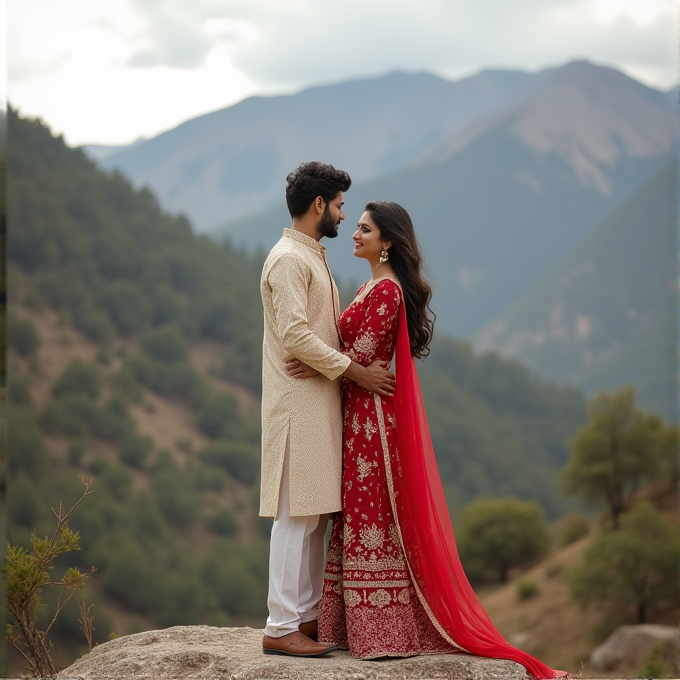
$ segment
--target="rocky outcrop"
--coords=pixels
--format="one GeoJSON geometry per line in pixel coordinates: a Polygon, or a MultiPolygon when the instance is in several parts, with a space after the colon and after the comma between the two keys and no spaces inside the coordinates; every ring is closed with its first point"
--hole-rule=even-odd
{"type": "Polygon", "coordinates": [[[520,665],[512,662],[462,655],[434,655],[374,661],[362,661],[351,658],[348,652],[337,651],[319,659],[307,659],[262,655],[262,631],[250,628],[221,628],[205,626],[178,626],[169,629],[145,632],[118,638],[98,646],[58,675],[58,680],[126,680],[130,679],[167,680],[262,680],[391,680],[439,679],[446,680],[527,680],[526,670],[520,665]]]}
{"type": "MultiPolygon", "coordinates": [[[[589,669],[597,671],[636,673],[640,672],[653,649],[659,645],[668,644],[675,645],[675,660],[677,666],[677,658],[680,651],[678,629],[674,627],[651,624],[621,626],[601,645],[593,651],[590,658],[589,669]]],[[[678,667],[674,671],[680,671],[678,667]]]]}

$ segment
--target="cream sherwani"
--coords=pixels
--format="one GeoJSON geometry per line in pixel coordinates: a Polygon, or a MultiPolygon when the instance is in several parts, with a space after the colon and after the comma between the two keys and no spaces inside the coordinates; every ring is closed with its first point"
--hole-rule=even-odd
{"type": "Polygon", "coordinates": [[[270,253],[263,267],[261,289],[264,312],[262,423],[262,463],[260,516],[276,517],[286,445],[289,441],[289,516],[317,515],[339,511],[341,507],[342,443],[341,385],[338,379],[352,361],[339,351],[338,321],[339,307],[337,291],[325,259],[325,248],[315,240],[298,231],[285,228],[283,236],[270,253]],[[292,355],[323,374],[297,381],[286,374],[284,361],[292,355]]]}
{"type": "Polygon", "coordinates": [[[323,581],[323,541],[329,513],[341,510],[342,442],[341,394],[339,377],[352,361],[340,352],[337,322],[339,311],[337,291],[325,259],[325,248],[315,240],[295,230],[285,228],[283,236],[270,253],[263,267],[261,289],[264,312],[262,432],[261,516],[274,517],[270,546],[267,635],[277,638],[296,631],[300,624],[318,618],[323,581]],[[321,372],[319,376],[297,380],[287,376],[284,361],[292,355],[321,372]]]}

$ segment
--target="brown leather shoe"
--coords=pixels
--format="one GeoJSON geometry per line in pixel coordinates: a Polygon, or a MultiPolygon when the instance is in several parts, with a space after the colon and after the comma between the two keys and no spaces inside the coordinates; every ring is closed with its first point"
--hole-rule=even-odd
{"type": "Polygon", "coordinates": [[[299,631],[298,631],[276,638],[265,635],[263,637],[263,653],[273,655],[286,655],[304,657],[319,657],[337,649],[334,645],[326,645],[315,642],[299,631]]]}
{"type": "Polygon", "coordinates": [[[315,619],[310,621],[299,624],[298,630],[302,633],[307,636],[314,641],[318,641],[318,621],[319,620],[315,619]]]}

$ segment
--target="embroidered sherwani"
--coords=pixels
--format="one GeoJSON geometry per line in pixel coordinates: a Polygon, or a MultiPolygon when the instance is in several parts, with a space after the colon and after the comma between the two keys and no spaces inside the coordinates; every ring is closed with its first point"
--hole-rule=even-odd
{"type": "Polygon", "coordinates": [[[291,517],[331,513],[341,509],[342,445],[342,421],[340,377],[352,360],[339,351],[338,321],[339,311],[338,294],[325,258],[325,248],[315,240],[295,230],[285,228],[283,236],[270,253],[264,265],[261,280],[261,290],[264,312],[262,424],[262,462],[260,516],[276,517],[286,445],[289,445],[289,511],[291,517]],[[321,375],[302,380],[289,377],[285,370],[285,359],[293,356],[319,371],[321,375]]]}

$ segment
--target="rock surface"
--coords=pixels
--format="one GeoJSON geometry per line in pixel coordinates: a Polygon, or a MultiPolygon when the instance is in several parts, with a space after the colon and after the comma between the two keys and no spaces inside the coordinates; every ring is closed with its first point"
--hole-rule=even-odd
{"type": "Polygon", "coordinates": [[[624,671],[636,673],[640,671],[653,648],[658,644],[668,642],[674,643],[680,652],[678,631],[675,627],[652,624],[621,626],[601,645],[592,652],[589,665],[590,669],[600,671],[624,671]]]}
{"type": "Polygon", "coordinates": [[[523,666],[513,662],[462,655],[434,655],[375,661],[353,660],[347,651],[337,651],[318,659],[309,659],[264,655],[261,648],[262,631],[250,628],[221,628],[205,626],[178,626],[164,630],[144,632],[115,639],[98,646],[58,675],[58,680],[123,680],[144,678],[150,680],[210,679],[237,680],[435,680],[528,680],[523,666]]]}

